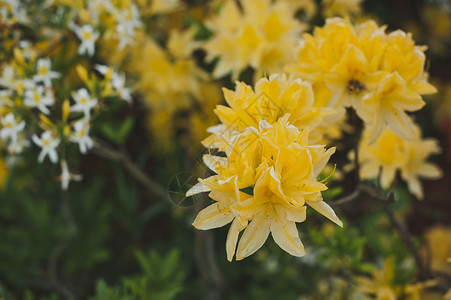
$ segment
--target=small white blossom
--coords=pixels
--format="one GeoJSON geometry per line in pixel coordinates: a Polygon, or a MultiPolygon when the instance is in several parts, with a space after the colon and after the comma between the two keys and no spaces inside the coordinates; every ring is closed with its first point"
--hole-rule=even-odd
{"type": "Polygon", "coordinates": [[[36,82],[40,82],[40,81],[44,82],[44,86],[51,87],[51,80],[54,79],[59,78],[60,74],[57,72],[51,70],[51,63],[50,59],[39,59],[37,62],[37,73],[33,78],[36,82]]]}
{"type": "Polygon", "coordinates": [[[123,49],[127,45],[132,44],[134,35],[135,33],[135,29],[143,25],[141,23],[138,9],[136,5],[132,4],[130,11],[121,11],[118,18],[118,23],[116,27],[116,30],[118,34],[119,44],[119,49],[123,49]]]}
{"type": "Polygon", "coordinates": [[[61,186],[63,190],[67,190],[69,185],[70,180],[77,181],[83,180],[81,175],[73,174],[70,173],[68,168],[66,160],[62,160],[61,162],[61,166],[62,172],[60,178],[61,182],[61,186]]]}
{"type": "Polygon", "coordinates": [[[74,31],[78,38],[80,39],[81,43],[79,47],[78,52],[80,55],[86,54],[89,56],[93,56],[95,52],[95,43],[96,41],[99,37],[99,33],[95,32],[94,31],[92,26],[87,24],[86,24],[81,27],[74,26],[74,31]]]}
{"type": "Polygon", "coordinates": [[[125,100],[125,101],[129,102],[131,101],[131,97],[130,90],[127,88],[125,86],[126,79],[124,74],[113,73],[111,81],[112,83],[113,88],[117,91],[121,99],[125,100]]]}
{"type": "Polygon", "coordinates": [[[104,65],[96,64],[94,68],[96,69],[94,70],[96,70],[103,75],[107,75],[108,72],[113,72],[113,69],[109,67],[104,65]]]}
{"type": "Polygon", "coordinates": [[[38,108],[41,112],[47,115],[51,112],[50,111],[47,107],[47,106],[51,106],[54,102],[53,98],[50,94],[46,92],[42,86],[39,86],[34,89],[25,91],[25,95],[24,104],[29,107],[34,107],[38,108]]]}
{"type": "Polygon", "coordinates": [[[116,72],[113,71],[113,69],[107,66],[98,64],[94,66],[96,70],[106,77],[110,76],[111,78],[111,82],[112,86],[116,92],[118,92],[120,98],[128,102],[132,101],[131,100],[131,97],[130,90],[124,86],[126,82],[125,74],[120,74],[116,72]]]}
{"type": "Polygon", "coordinates": [[[15,154],[23,152],[24,148],[30,146],[30,142],[26,139],[22,136],[24,135],[19,134],[17,139],[14,143],[10,143],[8,146],[8,150],[10,154],[15,154]]]}
{"type": "Polygon", "coordinates": [[[12,113],[10,113],[4,117],[1,122],[3,127],[0,132],[0,137],[4,140],[5,140],[10,137],[11,141],[11,145],[12,145],[17,143],[17,137],[19,132],[22,131],[25,127],[25,121],[22,121],[18,123],[16,122],[15,117],[12,113]]]}
{"type": "Polygon", "coordinates": [[[80,121],[76,122],[74,125],[75,132],[73,132],[69,138],[72,142],[78,143],[79,145],[80,152],[84,154],[95,145],[94,144],[93,140],[89,137],[89,123],[83,120],[80,121]]]}
{"type": "Polygon", "coordinates": [[[91,97],[88,92],[85,88],[82,88],[72,95],[76,103],[75,105],[71,107],[71,111],[76,112],[83,112],[86,119],[90,118],[90,113],[91,109],[97,105],[97,99],[95,98],[91,98],[91,97]]]}
{"type": "Polygon", "coordinates": [[[42,148],[42,149],[38,157],[38,162],[42,163],[45,157],[48,155],[52,163],[56,163],[58,160],[58,155],[56,149],[60,142],[61,141],[57,138],[53,137],[51,132],[47,131],[46,131],[41,135],[41,139],[37,135],[33,135],[32,139],[35,144],[42,148]]]}
{"type": "Polygon", "coordinates": [[[3,70],[2,75],[0,78],[0,85],[6,88],[10,89],[14,89],[15,87],[16,80],[15,78],[15,74],[14,70],[12,66],[5,66],[3,70]]]}

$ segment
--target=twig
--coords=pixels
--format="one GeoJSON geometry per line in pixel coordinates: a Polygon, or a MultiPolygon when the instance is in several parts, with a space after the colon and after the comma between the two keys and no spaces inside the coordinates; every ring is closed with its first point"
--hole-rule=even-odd
{"type": "Polygon", "coordinates": [[[133,162],[125,152],[114,149],[97,140],[95,146],[92,150],[92,153],[105,158],[115,161],[120,162],[127,171],[140,183],[150,191],[156,195],[164,199],[168,199],[168,195],[166,190],[152,179],[133,163],[133,162]]]}
{"type": "MultiPolygon", "coordinates": [[[[213,236],[211,231],[197,230],[196,233],[196,257],[201,275],[206,286],[207,290],[206,300],[216,300],[220,299],[226,286],[219,268],[217,264],[213,240],[213,236]]],[[[200,201],[196,201],[196,211],[199,212],[204,207],[205,195],[201,195],[200,201]]]]}
{"type": "Polygon", "coordinates": [[[60,281],[57,271],[57,265],[58,261],[63,253],[78,234],[78,229],[71,210],[69,202],[69,196],[67,191],[62,191],[61,209],[63,217],[66,221],[69,227],[69,231],[67,235],[55,246],[52,252],[48,262],[47,271],[49,278],[51,286],[55,289],[66,299],[74,299],[74,293],[60,281]]]}
{"type": "Polygon", "coordinates": [[[354,200],[358,198],[361,194],[360,184],[352,193],[332,202],[329,204],[336,206],[345,204],[354,200]]]}
{"type": "MultiPolygon", "coordinates": [[[[417,265],[420,279],[428,279],[432,277],[430,273],[425,267],[423,263],[420,255],[415,246],[411,235],[404,223],[401,223],[395,216],[392,210],[391,210],[387,201],[380,201],[386,213],[389,218],[390,222],[395,228],[413,256],[417,265]]],[[[393,194],[390,194],[389,197],[393,197],[393,194]]]]}

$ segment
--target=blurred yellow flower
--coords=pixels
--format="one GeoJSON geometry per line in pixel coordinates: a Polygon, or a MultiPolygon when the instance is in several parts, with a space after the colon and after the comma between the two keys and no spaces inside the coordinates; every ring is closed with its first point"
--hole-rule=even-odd
{"type": "Polygon", "coordinates": [[[361,6],[362,0],[323,0],[322,3],[324,12],[323,13],[326,17],[341,16],[343,17],[351,15],[359,15],[361,12],[361,6]]]}
{"type": "Polygon", "coordinates": [[[0,157],[0,188],[1,190],[4,186],[8,177],[9,172],[8,167],[6,163],[3,158],[0,157]]]}
{"type": "Polygon", "coordinates": [[[385,34],[385,26],[380,27],[373,21],[369,21],[353,26],[348,19],[334,18],[327,19],[325,27],[315,29],[313,35],[305,34],[297,54],[297,58],[294,64],[289,65],[285,68],[303,79],[311,81],[314,86],[319,85],[328,89],[330,93],[325,105],[341,109],[345,107],[353,107],[365,123],[372,126],[371,141],[375,140],[386,126],[390,127],[396,134],[406,139],[412,139],[414,135],[413,124],[405,112],[420,110],[424,104],[421,95],[435,93],[436,89],[427,81],[428,75],[424,70],[426,47],[416,46],[410,35],[398,30],[389,34],[385,34]]]}
{"type": "Polygon", "coordinates": [[[446,272],[451,274],[451,263],[449,263],[449,259],[451,256],[451,228],[442,226],[436,226],[431,228],[425,233],[425,237],[426,241],[429,246],[427,255],[428,254],[430,262],[430,266],[432,270],[446,272]]]}
{"type": "Polygon", "coordinates": [[[360,276],[355,278],[357,285],[357,289],[364,293],[364,299],[389,300],[405,299],[410,300],[419,300],[423,299],[421,296],[423,290],[436,284],[436,282],[432,280],[413,284],[401,285],[395,284],[395,269],[393,259],[386,259],[381,269],[373,270],[371,279],[366,277],[360,276]]]}
{"type": "Polygon", "coordinates": [[[389,188],[393,182],[397,171],[400,171],[401,177],[407,184],[410,192],[420,199],[424,197],[419,177],[429,178],[433,179],[441,177],[442,171],[434,164],[426,161],[427,157],[440,151],[437,141],[433,139],[422,139],[419,127],[415,127],[413,140],[408,141],[401,138],[388,128],[382,131],[381,135],[374,143],[370,143],[371,129],[365,130],[363,137],[359,145],[360,177],[364,179],[376,179],[380,176],[380,180],[381,186],[385,189],[389,188]]]}
{"type": "Polygon", "coordinates": [[[219,14],[211,18],[206,24],[214,33],[213,37],[205,43],[204,47],[207,52],[207,60],[211,61],[218,57],[219,60],[214,69],[213,76],[217,78],[232,73],[232,77],[236,79],[241,71],[245,70],[249,66],[255,69],[255,78],[260,78],[264,74],[270,74],[282,71],[281,66],[293,60],[299,35],[306,27],[294,18],[294,12],[286,2],[280,1],[273,3],[269,0],[240,0],[242,10],[238,6],[236,1],[225,1],[219,14]]]}

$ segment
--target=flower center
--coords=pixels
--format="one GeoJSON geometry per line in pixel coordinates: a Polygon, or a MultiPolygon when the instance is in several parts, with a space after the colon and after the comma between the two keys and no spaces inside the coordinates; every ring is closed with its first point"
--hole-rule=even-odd
{"type": "Polygon", "coordinates": [[[357,95],[359,94],[366,89],[366,86],[362,83],[357,80],[350,80],[348,83],[347,88],[348,94],[352,94],[357,95]]]}
{"type": "Polygon", "coordinates": [[[82,104],[86,104],[87,102],[86,98],[82,97],[80,100],[80,101],[82,104]]]}
{"type": "Polygon", "coordinates": [[[41,75],[46,75],[48,72],[48,68],[45,66],[41,66],[39,72],[41,75]]]}
{"type": "Polygon", "coordinates": [[[91,38],[91,33],[89,32],[83,32],[83,39],[86,40],[90,40],[91,38]]]}

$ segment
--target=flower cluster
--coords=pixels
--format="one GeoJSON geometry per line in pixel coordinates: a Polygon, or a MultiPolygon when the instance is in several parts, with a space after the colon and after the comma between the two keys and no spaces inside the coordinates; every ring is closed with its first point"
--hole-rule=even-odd
{"type": "Polygon", "coordinates": [[[329,205],[322,200],[321,191],[328,189],[324,182],[318,181],[318,177],[336,148],[325,149],[323,145],[312,144],[309,140],[309,130],[310,118],[315,119],[321,112],[312,107],[313,97],[311,87],[308,83],[275,75],[268,79],[261,79],[256,85],[256,93],[250,87],[238,82],[236,91],[223,90],[230,107],[219,106],[216,113],[223,123],[210,129],[213,134],[203,142],[205,146],[223,151],[227,156],[204,155],[204,162],[216,175],[203,179],[189,191],[187,195],[210,191],[209,196],[216,202],[200,212],[193,224],[197,229],[209,229],[223,226],[232,222],[228,235],[226,248],[228,260],[231,261],[236,251],[236,258],[240,260],[252,254],[261,247],[271,232],[275,241],[282,249],[295,256],[305,256],[305,251],[298,234],[296,223],[305,221],[307,205],[342,227],[342,224],[329,205]],[[238,235],[243,229],[244,232],[238,244],[238,235]],[[261,100],[272,105],[266,109],[261,100]],[[287,110],[272,111],[276,106],[287,110]]]}
{"type": "Polygon", "coordinates": [[[269,0],[240,0],[241,10],[235,1],[225,1],[219,14],[205,23],[214,32],[214,36],[205,43],[204,47],[207,52],[207,59],[211,61],[219,56],[219,60],[212,75],[217,78],[232,73],[233,77],[237,78],[240,72],[244,70],[249,66],[256,70],[255,78],[260,78],[264,73],[270,74],[282,71],[280,66],[293,60],[299,34],[307,27],[294,18],[294,12],[286,2],[280,1],[273,3],[269,0]]]}
{"type": "Polygon", "coordinates": [[[424,70],[426,46],[416,46],[410,35],[398,30],[389,34],[385,33],[385,26],[380,27],[373,21],[369,21],[353,26],[348,19],[334,18],[328,19],[324,28],[316,28],[313,35],[305,34],[297,54],[296,62],[287,67],[303,79],[308,80],[314,84],[329,91],[327,106],[339,108],[346,107],[353,107],[361,118],[367,125],[371,126],[371,142],[375,141],[385,127],[389,127],[398,135],[405,139],[412,139],[414,135],[414,124],[406,113],[420,110],[424,105],[421,95],[434,93],[436,89],[427,82],[428,76],[424,70]]]}
{"type": "MultiPolygon", "coordinates": [[[[95,76],[88,77],[87,70],[80,66],[77,67],[78,73],[88,88],[81,88],[72,92],[70,99],[57,97],[61,92],[59,88],[53,85],[53,81],[59,78],[63,75],[53,70],[52,63],[49,58],[37,58],[34,53],[26,58],[23,51],[16,48],[14,59],[10,64],[3,67],[0,83],[1,91],[0,112],[0,137],[11,155],[20,153],[32,145],[31,141],[41,149],[37,159],[41,164],[47,156],[52,163],[61,162],[62,173],[69,174],[66,159],[66,148],[72,143],[77,144],[80,151],[83,155],[95,145],[89,133],[92,120],[100,109],[100,101],[105,98],[115,97],[130,101],[130,91],[124,86],[125,77],[104,66],[97,66],[99,73],[103,74],[104,79],[99,79],[95,76]]],[[[63,176],[62,186],[67,188],[69,179],[78,178],[69,176],[63,176]]]]}
{"type": "Polygon", "coordinates": [[[419,127],[415,127],[415,135],[413,140],[405,140],[401,138],[388,128],[383,131],[378,139],[372,144],[369,143],[370,135],[370,131],[365,131],[359,145],[360,177],[364,179],[375,179],[380,177],[381,184],[384,189],[388,189],[393,182],[397,171],[400,171],[401,177],[408,185],[410,192],[420,199],[424,197],[419,177],[434,179],[440,178],[442,174],[441,170],[435,164],[425,161],[427,157],[440,151],[437,141],[433,139],[422,139],[419,127]]]}
{"type": "Polygon", "coordinates": [[[372,279],[361,276],[356,278],[357,288],[359,290],[363,293],[365,299],[390,300],[402,299],[413,300],[417,300],[422,299],[422,292],[429,287],[436,285],[436,281],[432,280],[404,285],[397,284],[395,278],[395,268],[393,259],[388,258],[383,264],[382,268],[372,271],[372,279]]]}

